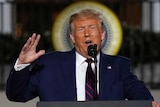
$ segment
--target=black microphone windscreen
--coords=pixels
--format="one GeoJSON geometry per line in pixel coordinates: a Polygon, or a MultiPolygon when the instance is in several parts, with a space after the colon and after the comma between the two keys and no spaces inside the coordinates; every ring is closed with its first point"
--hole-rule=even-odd
{"type": "Polygon", "coordinates": [[[96,57],[97,53],[97,45],[95,44],[93,45],[89,45],[88,48],[88,55],[92,57],[96,57]]]}

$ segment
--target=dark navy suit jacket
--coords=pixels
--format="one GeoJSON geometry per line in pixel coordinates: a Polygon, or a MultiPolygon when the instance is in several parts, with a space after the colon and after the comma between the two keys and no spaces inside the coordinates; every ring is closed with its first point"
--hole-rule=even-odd
{"type": "MultiPolygon", "coordinates": [[[[16,101],[20,101],[24,102],[36,97],[39,96],[41,102],[42,101],[76,101],[77,99],[76,89],[75,62],[76,62],[75,49],[71,50],[73,51],[65,52],[51,52],[46,54],[42,56],[36,61],[21,71],[17,72],[15,72],[14,67],[11,71],[8,79],[7,82],[6,94],[9,100],[16,101]]],[[[143,82],[138,80],[136,76],[132,74],[130,64],[130,60],[126,58],[119,56],[114,56],[106,55],[102,53],[100,53],[100,63],[99,68],[100,72],[99,89],[99,94],[97,100],[126,100],[124,99],[133,100],[153,100],[153,98],[149,91],[145,86],[143,82]]]]}

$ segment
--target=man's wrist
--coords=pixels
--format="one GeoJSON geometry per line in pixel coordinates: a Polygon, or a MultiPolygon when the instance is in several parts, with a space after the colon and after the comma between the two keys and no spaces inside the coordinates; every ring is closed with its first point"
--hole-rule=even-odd
{"type": "Polygon", "coordinates": [[[18,60],[20,59],[17,59],[15,64],[14,67],[15,71],[19,71],[30,65],[30,63],[26,64],[18,64],[18,60]]]}

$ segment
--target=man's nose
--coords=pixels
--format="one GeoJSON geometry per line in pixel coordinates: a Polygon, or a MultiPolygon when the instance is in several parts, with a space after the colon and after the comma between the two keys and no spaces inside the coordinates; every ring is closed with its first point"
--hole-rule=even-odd
{"type": "Polygon", "coordinates": [[[89,31],[86,27],[85,32],[85,37],[86,37],[90,36],[89,31]]]}

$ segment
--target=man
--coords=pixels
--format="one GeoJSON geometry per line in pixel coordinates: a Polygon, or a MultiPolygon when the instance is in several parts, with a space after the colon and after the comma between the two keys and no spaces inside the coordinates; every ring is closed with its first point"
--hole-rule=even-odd
{"type": "MultiPolygon", "coordinates": [[[[154,100],[148,89],[145,87],[144,83],[138,80],[136,76],[131,73],[130,68],[130,60],[126,58],[119,56],[114,56],[106,55],[101,52],[101,43],[105,37],[105,30],[102,18],[100,13],[94,10],[86,9],[72,15],[69,22],[70,26],[70,37],[75,47],[71,51],[65,52],[52,52],[45,54],[45,51],[43,50],[36,52],[36,47],[40,39],[40,35],[33,34],[27,41],[23,47],[18,58],[14,67],[11,71],[7,83],[6,93],[9,100],[15,101],[19,101],[24,102],[32,99],[38,96],[40,99],[40,101],[86,101],[85,88],[85,82],[86,72],[87,66],[86,59],[92,59],[93,56],[88,54],[88,47],[93,46],[96,50],[95,60],[97,64],[97,75],[96,87],[97,87],[95,100],[126,100],[124,99],[133,100],[154,100]],[[92,45],[96,44],[95,47],[92,45]]],[[[152,102],[154,107],[160,107],[156,102],[152,102]]]]}

